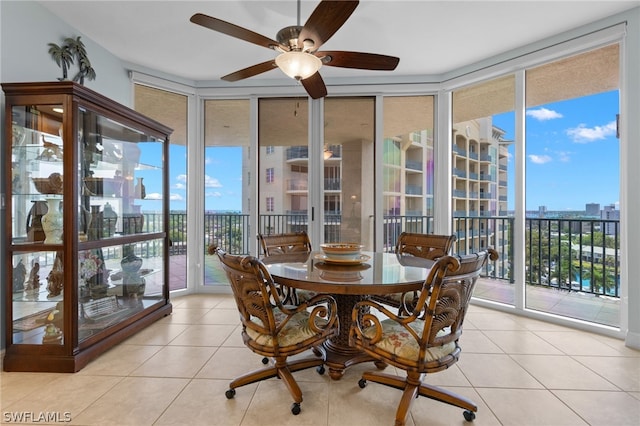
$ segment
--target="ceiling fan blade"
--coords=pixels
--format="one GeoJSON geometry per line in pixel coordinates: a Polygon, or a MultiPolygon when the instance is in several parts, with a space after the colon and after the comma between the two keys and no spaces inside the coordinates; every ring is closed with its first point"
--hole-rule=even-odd
{"type": "Polygon", "coordinates": [[[310,51],[314,52],[323,44],[343,25],[353,12],[358,5],[360,1],[335,1],[323,0],[316,8],[306,22],[300,33],[298,40],[298,46],[303,46],[303,42],[308,39],[313,40],[314,44],[310,51]]]}
{"type": "Polygon", "coordinates": [[[326,86],[318,71],[316,73],[309,77],[305,79],[301,80],[301,82],[307,92],[312,99],[316,99],[324,97],[327,95],[327,91],[326,86]]]}
{"type": "Polygon", "coordinates": [[[283,46],[278,42],[260,34],[228,22],[200,13],[195,13],[190,19],[191,22],[221,33],[258,45],[268,48],[272,48],[276,46],[281,46],[284,50],[288,50],[287,46],[283,46]]]}
{"type": "Polygon", "coordinates": [[[390,71],[395,69],[399,62],[399,58],[385,55],[359,52],[341,51],[323,51],[315,53],[315,56],[320,57],[324,65],[338,67],[371,70],[381,70],[390,71]]]}
{"type": "Polygon", "coordinates": [[[270,60],[265,62],[254,65],[224,76],[220,79],[230,82],[233,82],[254,76],[268,71],[277,68],[275,60],[270,60]]]}

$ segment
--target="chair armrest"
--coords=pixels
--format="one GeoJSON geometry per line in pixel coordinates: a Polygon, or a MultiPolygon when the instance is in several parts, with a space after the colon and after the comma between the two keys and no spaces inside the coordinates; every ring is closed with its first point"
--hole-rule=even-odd
{"type": "Polygon", "coordinates": [[[352,312],[352,319],[349,337],[350,344],[354,345],[356,340],[365,341],[369,344],[376,344],[382,337],[382,321],[387,320],[394,321],[400,325],[418,341],[419,337],[409,325],[411,323],[417,320],[419,311],[415,311],[408,316],[400,316],[388,309],[383,305],[371,300],[364,300],[356,303],[352,312]],[[370,337],[364,336],[364,330],[372,327],[375,329],[375,334],[370,337]],[[363,310],[368,313],[362,314],[363,310]]]}
{"type": "Polygon", "coordinates": [[[332,296],[325,294],[319,294],[306,301],[294,306],[290,305],[281,305],[278,302],[279,308],[283,314],[287,315],[287,319],[283,320],[279,327],[280,329],[292,317],[296,314],[302,312],[309,312],[309,327],[316,332],[333,328],[337,328],[338,321],[337,310],[337,304],[335,300],[332,296]]]}

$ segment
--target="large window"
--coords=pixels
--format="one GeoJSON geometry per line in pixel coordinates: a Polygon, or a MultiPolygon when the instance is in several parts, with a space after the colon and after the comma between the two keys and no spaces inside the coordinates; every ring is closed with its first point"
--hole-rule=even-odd
{"type": "Polygon", "coordinates": [[[392,251],[401,232],[433,233],[434,161],[434,127],[434,100],[432,96],[410,96],[406,97],[385,97],[383,101],[384,115],[384,138],[382,142],[383,158],[382,170],[383,176],[383,238],[384,250],[392,251]]]}
{"type": "Polygon", "coordinates": [[[278,98],[276,99],[260,99],[258,103],[258,144],[259,148],[258,165],[260,180],[257,184],[260,195],[258,209],[258,233],[267,234],[308,231],[309,200],[308,102],[306,98],[278,98]]]}
{"type": "Polygon", "coordinates": [[[346,97],[344,98],[326,98],[324,104],[324,173],[323,198],[325,207],[323,229],[325,242],[355,242],[364,245],[366,250],[373,250],[374,246],[374,171],[374,117],[375,103],[373,97],[346,97]]]}
{"type": "Polygon", "coordinates": [[[515,76],[509,75],[453,91],[452,164],[451,186],[452,198],[452,227],[457,237],[453,250],[460,254],[470,253],[489,247],[496,249],[500,256],[499,261],[488,265],[485,274],[497,280],[480,280],[473,296],[510,305],[515,305],[515,290],[513,284],[513,218],[514,198],[512,192],[514,171],[513,164],[510,160],[513,156],[513,139],[515,100],[515,76]]]}
{"type": "Polygon", "coordinates": [[[619,45],[614,44],[527,70],[526,75],[526,272],[526,304],[529,308],[612,326],[619,326],[620,267],[619,178],[620,151],[617,136],[617,117],[619,110],[619,45]],[[565,296],[559,303],[549,304],[545,291],[551,289],[565,296]]]}
{"type": "MultiPolygon", "coordinates": [[[[187,241],[187,226],[186,215],[187,195],[187,96],[136,84],[135,89],[135,109],[153,119],[173,129],[173,133],[170,137],[169,154],[169,190],[170,196],[169,205],[170,237],[171,245],[169,249],[170,261],[170,275],[169,286],[170,290],[184,289],[187,285],[186,273],[187,269],[186,253],[187,241]]],[[[141,208],[145,218],[144,223],[150,224],[154,223],[156,212],[150,210],[145,206],[145,202],[141,200],[141,205],[130,206],[131,210],[141,208]]],[[[153,187],[159,183],[148,179],[144,181],[147,188],[147,193],[153,193],[153,187]]]]}
{"type": "MultiPolygon", "coordinates": [[[[210,244],[214,244],[233,254],[248,254],[250,250],[250,239],[255,240],[255,234],[251,235],[250,216],[252,201],[251,188],[250,121],[250,104],[248,100],[208,100],[204,102],[205,116],[204,134],[205,138],[204,173],[202,177],[204,189],[203,197],[204,203],[204,232],[203,251],[210,244]]],[[[220,284],[227,285],[227,280],[213,256],[205,256],[204,285],[220,284]]]]}

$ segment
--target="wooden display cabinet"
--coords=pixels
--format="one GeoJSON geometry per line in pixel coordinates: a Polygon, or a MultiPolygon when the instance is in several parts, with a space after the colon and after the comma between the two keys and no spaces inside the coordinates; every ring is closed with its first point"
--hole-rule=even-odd
{"type": "Polygon", "coordinates": [[[9,371],[76,372],[101,353],[158,319],[171,313],[168,284],[168,142],[171,129],[74,82],[2,83],[5,98],[4,156],[6,207],[5,232],[5,279],[4,321],[6,340],[3,368],[9,371]]]}

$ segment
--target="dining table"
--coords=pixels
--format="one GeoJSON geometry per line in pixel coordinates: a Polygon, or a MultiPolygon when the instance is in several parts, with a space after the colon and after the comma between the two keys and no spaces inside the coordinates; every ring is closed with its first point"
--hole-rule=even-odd
{"type": "MultiPolygon", "coordinates": [[[[296,253],[266,257],[261,259],[269,271],[275,283],[291,288],[331,295],[336,301],[339,324],[339,332],[323,344],[318,350],[322,351],[331,378],[339,381],[348,367],[359,363],[373,361],[378,369],[386,368],[386,364],[375,360],[360,350],[349,345],[349,331],[352,319],[352,312],[356,303],[373,295],[412,292],[421,289],[429,273],[434,261],[408,255],[400,255],[393,253],[364,251],[354,260],[331,260],[321,252],[315,251],[310,253],[296,253]]],[[[361,310],[360,315],[365,315],[365,311],[361,310]]]]}

